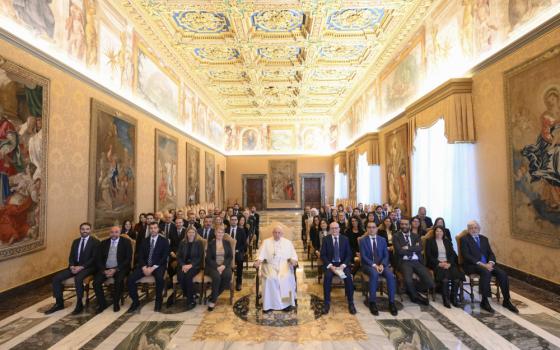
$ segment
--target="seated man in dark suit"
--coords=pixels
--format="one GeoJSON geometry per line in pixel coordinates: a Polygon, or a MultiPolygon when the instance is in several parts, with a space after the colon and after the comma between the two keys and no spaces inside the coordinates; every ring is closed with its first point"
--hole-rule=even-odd
{"type": "Polygon", "coordinates": [[[72,315],[80,314],[83,310],[83,305],[82,301],[83,295],[83,282],[84,278],[95,273],[95,259],[99,242],[95,237],[90,236],[92,225],[88,223],[82,223],[80,226],[80,238],[75,239],[72,243],[69,256],[69,267],[55,275],[52,282],[53,295],[57,302],[44,314],[50,314],[55,312],[64,308],[63,293],[63,281],[74,276],[77,301],[72,315]]]}
{"type": "Polygon", "coordinates": [[[212,224],[213,218],[207,215],[204,219],[204,225],[202,228],[198,229],[198,234],[203,238],[209,241],[213,240],[215,237],[214,228],[213,230],[212,224]]]}
{"type": "Polygon", "coordinates": [[[163,215],[163,219],[159,224],[159,229],[161,233],[162,233],[164,237],[170,239],[173,234],[176,233],[176,227],[174,222],[173,221],[173,216],[171,213],[167,212],[163,215]]]}
{"type": "Polygon", "coordinates": [[[252,221],[254,226],[255,242],[255,246],[258,247],[259,234],[260,216],[261,215],[256,212],[256,208],[257,207],[253,206],[251,208],[251,217],[253,218],[252,221]]]}
{"type": "Polygon", "coordinates": [[[427,212],[425,207],[419,207],[417,217],[420,219],[422,231],[426,231],[433,226],[433,223],[431,218],[427,216],[427,212]]]}
{"type": "Polygon", "coordinates": [[[481,297],[481,308],[492,313],[494,312],[488,300],[491,295],[490,283],[492,275],[496,277],[497,282],[502,290],[503,298],[503,306],[514,313],[518,313],[518,309],[511,303],[509,291],[509,282],[507,274],[503,270],[496,266],[496,258],[491,248],[487,237],[480,235],[480,225],[475,221],[470,221],[467,226],[469,234],[461,238],[461,251],[463,259],[463,268],[466,274],[478,274],[480,277],[479,286],[481,297]]]}
{"type": "Polygon", "coordinates": [[[378,228],[373,221],[367,224],[367,236],[361,239],[359,246],[360,248],[360,257],[362,270],[369,278],[369,304],[370,312],[374,315],[379,315],[378,309],[376,303],[376,296],[379,274],[386,278],[389,297],[389,307],[390,313],[394,316],[398,314],[394,301],[395,297],[396,285],[395,276],[388,267],[389,263],[389,254],[386,239],[377,235],[378,228]]]}
{"type": "Polygon", "coordinates": [[[240,291],[242,287],[243,262],[245,253],[247,248],[247,236],[246,232],[244,228],[238,227],[238,217],[234,215],[230,217],[230,226],[227,232],[232,238],[236,240],[235,256],[236,266],[236,290],[240,291]]]}
{"type": "Polygon", "coordinates": [[[102,312],[106,307],[106,301],[103,289],[103,282],[109,278],[114,278],[113,299],[113,308],[116,313],[120,310],[120,301],[124,287],[124,281],[130,270],[132,258],[132,244],[130,239],[121,237],[121,232],[118,226],[111,227],[109,238],[102,241],[99,246],[96,262],[97,262],[97,272],[94,279],[93,285],[98,304],[96,313],[102,312]]]}
{"type": "Polygon", "coordinates": [[[424,266],[422,254],[423,250],[421,240],[419,235],[410,232],[410,220],[403,218],[401,221],[401,230],[397,234],[393,236],[393,244],[394,250],[397,255],[397,262],[399,270],[403,274],[406,290],[410,297],[412,302],[427,305],[429,304],[429,300],[421,295],[417,292],[413,278],[413,272],[419,277],[421,283],[427,288],[434,288],[434,282],[430,274],[428,269],[424,266]]]}
{"type": "Polygon", "coordinates": [[[128,312],[134,312],[140,307],[136,282],[145,276],[154,276],[156,288],[155,305],[154,311],[158,312],[161,310],[162,302],[162,296],[164,285],[164,275],[167,265],[169,250],[169,243],[167,239],[159,234],[159,228],[157,222],[152,222],[149,227],[150,233],[150,237],[144,240],[138,254],[138,259],[137,266],[129,277],[127,285],[132,302],[128,312]]]}
{"type": "Polygon", "coordinates": [[[350,314],[356,314],[356,309],[353,300],[353,293],[354,291],[352,277],[352,272],[349,265],[352,263],[353,256],[347,236],[340,235],[340,228],[337,222],[330,223],[330,234],[323,239],[320,256],[323,263],[324,277],[323,281],[324,297],[324,304],[323,313],[328,314],[330,307],[330,300],[332,283],[333,277],[337,274],[337,270],[341,270],[345,274],[344,283],[346,295],[348,302],[348,307],[350,314]]]}

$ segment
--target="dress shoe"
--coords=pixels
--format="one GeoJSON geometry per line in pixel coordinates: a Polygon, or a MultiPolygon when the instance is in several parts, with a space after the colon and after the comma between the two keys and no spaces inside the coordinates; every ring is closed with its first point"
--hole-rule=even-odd
{"type": "Polygon", "coordinates": [[[208,305],[207,309],[209,312],[213,311],[215,307],[209,306],[208,305]]]}
{"type": "Polygon", "coordinates": [[[115,312],[119,312],[120,310],[120,305],[118,302],[114,304],[113,307],[113,311],[115,312]]]}
{"type": "Polygon", "coordinates": [[[444,298],[443,300],[443,304],[445,307],[450,309],[451,307],[449,300],[444,298]]]}
{"type": "Polygon", "coordinates": [[[136,312],[139,308],[140,305],[139,302],[133,302],[129,309],[128,308],[127,313],[131,313],[136,312]]]}
{"type": "Polygon", "coordinates": [[[480,308],[490,313],[494,313],[495,312],[488,301],[489,300],[483,300],[480,304],[480,308]]]}
{"type": "Polygon", "coordinates": [[[391,315],[396,316],[397,316],[398,312],[397,308],[394,302],[392,304],[390,301],[389,306],[389,310],[391,314],[391,315]]]}
{"type": "Polygon", "coordinates": [[[197,304],[195,303],[197,302],[191,301],[193,302],[188,302],[186,306],[186,311],[189,311],[195,308],[197,304]]]}
{"type": "Polygon", "coordinates": [[[263,310],[264,315],[265,314],[268,314],[272,312],[274,310],[270,309],[266,309],[268,310],[263,310]]]}
{"type": "Polygon", "coordinates": [[[81,304],[77,304],[75,308],[72,312],[71,314],[73,315],[77,315],[81,313],[82,313],[83,309],[83,305],[81,304]]]}
{"type": "Polygon", "coordinates": [[[374,316],[378,316],[379,314],[379,312],[377,306],[375,302],[371,302],[370,301],[369,306],[370,313],[374,315],[374,316]]]}
{"type": "Polygon", "coordinates": [[[64,309],[64,306],[65,305],[56,303],[51,308],[44,312],[47,315],[51,314],[57,311],[64,309]]]}
{"type": "Polygon", "coordinates": [[[154,312],[161,312],[162,305],[163,304],[159,303],[156,302],[154,306],[154,312]]]}
{"type": "Polygon", "coordinates": [[[241,291],[242,290],[242,286],[239,284],[237,284],[236,287],[236,291],[241,291]]]}
{"type": "Polygon", "coordinates": [[[504,300],[502,306],[514,313],[518,314],[519,312],[519,310],[513,305],[509,299],[505,299],[507,300],[504,300]]]}
{"type": "Polygon", "coordinates": [[[420,305],[429,305],[429,300],[421,295],[417,295],[416,298],[412,299],[412,303],[413,302],[420,305]]]}
{"type": "Polygon", "coordinates": [[[103,312],[105,310],[106,306],[107,305],[101,304],[96,307],[95,314],[99,314],[103,312]]]}
{"type": "Polygon", "coordinates": [[[166,307],[170,307],[174,304],[175,300],[175,293],[172,293],[168,298],[166,302],[166,307]]]}
{"type": "Polygon", "coordinates": [[[324,316],[325,315],[328,314],[330,310],[330,305],[328,304],[324,304],[322,312],[324,316]]]}
{"type": "Polygon", "coordinates": [[[352,303],[348,305],[348,309],[350,314],[353,315],[354,315],[358,312],[357,311],[353,303],[352,303]]]}
{"type": "Polygon", "coordinates": [[[281,310],[284,312],[289,312],[293,310],[293,308],[291,305],[287,307],[281,310]]]}
{"type": "Polygon", "coordinates": [[[456,307],[457,308],[462,308],[461,304],[459,303],[457,299],[451,301],[452,306],[456,307]]]}

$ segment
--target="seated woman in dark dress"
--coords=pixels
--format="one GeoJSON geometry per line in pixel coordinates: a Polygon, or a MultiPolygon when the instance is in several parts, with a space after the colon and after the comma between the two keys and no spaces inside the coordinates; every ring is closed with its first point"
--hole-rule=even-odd
{"type": "Polygon", "coordinates": [[[439,226],[440,226],[443,228],[444,232],[444,237],[451,241],[452,241],[450,230],[447,228],[446,227],[444,219],[442,217],[438,217],[434,222],[434,227],[439,226]]]}
{"type": "Polygon", "coordinates": [[[186,307],[187,311],[191,310],[197,306],[194,298],[195,294],[193,279],[201,270],[204,251],[203,243],[202,239],[197,239],[197,233],[194,227],[190,226],[187,230],[185,237],[180,243],[176,254],[178,263],[177,272],[178,281],[182,287],[183,293],[186,299],[186,307]]]}
{"type": "Polygon", "coordinates": [[[427,267],[431,269],[434,273],[435,281],[441,283],[443,302],[445,307],[450,308],[450,302],[456,307],[460,307],[457,301],[457,292],[460,281],[464,279],[464,275],[457,267],[458,262],[457,255],[453,248],[452,242],[444,237],[444,231],[442,226],[434,226],[434,237],[426,241],[425,253],[426,263],[427,267]]]}
{"type": "Polygon", "coordinates": [[[394,253],[393,242],[393,236],[397,232],[393,230],[394,226],[391,217],[386,217],[383,221],[378,230],[377,235],[378,235],[386,239],[389,253],[389,261],[391,266],[396,267],[396,257],[394,253]]]}

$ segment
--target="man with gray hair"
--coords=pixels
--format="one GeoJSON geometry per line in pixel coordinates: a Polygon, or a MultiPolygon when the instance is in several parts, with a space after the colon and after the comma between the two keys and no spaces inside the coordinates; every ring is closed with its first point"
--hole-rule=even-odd
{"type": "Polygon", "coordinates": [[[496,266],[496,258],[490,246],[488,238],[480,234],[480,226],[477,221],[473,220],[467,224],[468,234],[461,238],[461,251],[463,259],[463,269],[468,274],[477,274],[480,276],[479,283],[479,289],[481,296],[480,308],[492,313],[494,312],[487,298],[491,297],[491,291],[490,287],[491,277],[495,276],[496,280],[502,291],[503,297],[503,306],[512,312],[518,313],[518,309],[511,303],[509,291],[509,281],[506,272],[496,266]]]}

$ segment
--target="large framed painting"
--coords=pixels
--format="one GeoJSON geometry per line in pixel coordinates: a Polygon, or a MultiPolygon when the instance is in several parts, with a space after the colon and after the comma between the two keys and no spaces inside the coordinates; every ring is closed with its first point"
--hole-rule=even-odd
{"type": "Polygon", "coordinates": [[[560,248],[560,45],[506,72],[504,77],[505,85],[506,116],[508,147],[510,190],[510,228],[513,237],[552,247],[560,248]]]}
{"type": "Polygon", "coordinates": [[[296,203],[296,193],[297,187],[296,183],[297,179],[297,160],[269,160],[269,203],[296,203]]]}
{"type": "Polygon", "coordinates": [[[155,187],[156,191],[155,202],[155,211],[163,211],[177,208],[177,173],[178,151],[178,139],[157,129],[156,128],[155,146],[155,187]]]}
{"type": "Polygon", "coordinates": [[[91,103],[90,154],[89,199],[88,212],[88,219],[93,225],[94,231],[99,231],[114,225],[119,225],[124,221],[135,216],[136,193],[137,125],[136,120],[122,113],[115,109],[92,98],[91,103]]]}
{"type": "Polygon", "coordinates": [[[8,259],[45,248],[46,244],[46,197],[47,182],[46,166],[49,111],[49,97],[50,89],[49,80],[30,71],[0,56],[0,208],[0,260],[8,259]]]}
{"type": "Polygon", "coordinates": [[[399,207],[404,215],[406,216],[411,214],[410,205],[411,207],[410,186],[410,167],[408,149],[408,125],[405,124],[385,134],[386,170],[388,201],[393,208],[399,207]]]}
{"type": "Polygon", "coordinates": [[[215,179],[216,171],[215,158],[213,154],[205,151],[205,199],[207,203],[211,203],[215,201],[215,179]]]}
{"type": "Polygon", "coordinates": [[[187,200],[188,205],[192,205],[200,203],[200,149],[192,144],[187,143],[186,149],[187,151],[187,200]]]}
{"type": "Polygon", "coordinates": [[[357,158],[357,150],[353,150],[348,152],[348,179],[349,199],[356,201],[357,199],[357,158]]]}

